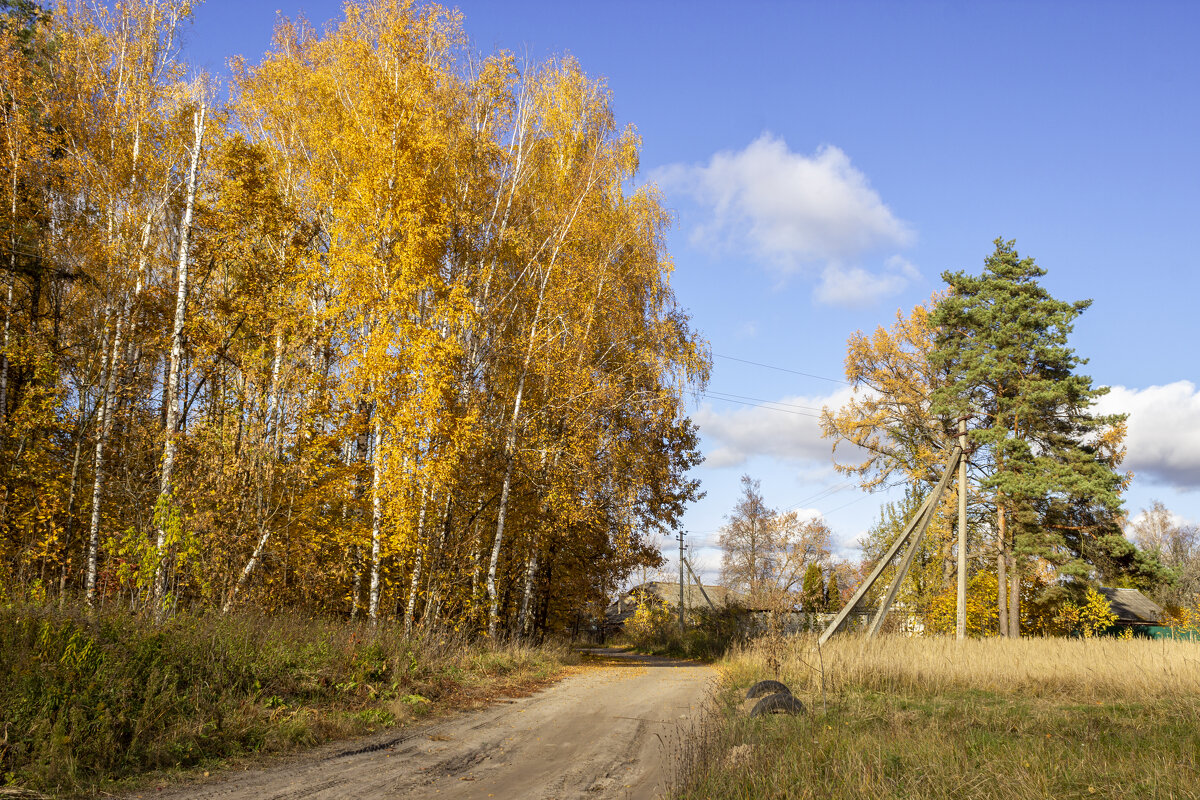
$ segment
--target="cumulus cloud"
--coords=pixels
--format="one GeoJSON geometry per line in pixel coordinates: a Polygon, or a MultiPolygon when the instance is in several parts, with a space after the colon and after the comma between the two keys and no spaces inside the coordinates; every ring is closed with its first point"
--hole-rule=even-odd
{"type": "Polygon", "coordinates": [[[1128,413],[1127,453],[1125,465],[1137,475],[1146,476],[1157,482],[1187,490],[1200,489],[1200,392],[1192,381],[1181,380],[1169,384],[1141,389],[1115,387],[1097,403],[1097,409],[1102,413],[1128,413]]]}
{"type": "Polygon", "coordinates": [[[781,398],[777,407],[791,413],[785,413],[766,407],[748,407],[716,411],[711,404],[705,404],[692,417],[710,448],[706,452],[706,465],[715,468],[737,466],[754,456],[770,456],[789,461],[814,461],[825,464],[831,462],[831,444],[821,437],[818,410],[824,406],[838,408],[852,396],[853,389],[846,387],[826,396],[812,397],[797,396],[781,398]]]}
{"type": "Polygon", "coordinates": [[[860,307],[869,306],[886,296],[900,291],[911,282],[919,278],[919,273],[911,263],[899,256],[893,256],[886,259],[884,272],[874,274],[858,266],[847,267],[838,263],[828,263],[822,271],[821,281],[815,291],[816,298],[822,303],[846,307],[860,307]]]}
{"type": "Polygon", "coordinates": [[[693,241],[708,246],[747,250],[785,272],[818,270],[822,278],[816,296],[821,303],[863,305],[902,288],[917,275],[908,262],[891,262],[878,275],[861,266],[865,260],[912,245],[916,235],[908,225],[896,217],[842,150],[829,144],[808,155],[792,152],[781,138],[765,133],[741,151],[716,153],[706,165],[674,165],[657,170],[651,177],[669,191],[684,193],[706,210],[707,219],[693,227],[693,241]]]}

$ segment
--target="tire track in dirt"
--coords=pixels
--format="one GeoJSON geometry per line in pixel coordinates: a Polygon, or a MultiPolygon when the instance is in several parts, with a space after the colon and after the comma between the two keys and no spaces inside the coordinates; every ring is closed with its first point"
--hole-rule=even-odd
{"type": "Polygon", "coordinates": [[[662,790],[677,739],[703,703],[716,672],[702,664],[596,649],[603,662],[533,695],[422,726],[386,732],[351,744],[343,742],[325,746],[267,768],[216,775],[202,783],[140,793],[170,800],[331,800],[351,797],[369,800],[389,798],[517,798],[521,800],[566,800],[570,798],[612,798],[650,800],[662,790]]]}

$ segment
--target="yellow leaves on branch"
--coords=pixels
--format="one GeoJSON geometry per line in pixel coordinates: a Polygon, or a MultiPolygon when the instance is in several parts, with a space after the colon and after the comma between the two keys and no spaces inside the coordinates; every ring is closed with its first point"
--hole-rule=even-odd
{"type": "MultiPolygon", "coordinates": [[[[345,5],[344,18],[320,33],[301,21],[281,20],[266,56],[234,63],[231,103],[213,110],[198,178],[182,347],[172,525],[179,554],[170,591],[180,601],[227,607],[235,602],[446,619],[478,625],[486,592],[510,627],[519,611],[542,627],[579,621],[629,569],[658,560],[650,534],[673,525],[697,489],[685,476],[697,457],[695,430],[683,416],[685,390],[706,380],[710,358],[673,296],[664,233],[670,217],[654,187],[627,189],[638,166],[639,137],[617,123],[608,86],[568,58],[520,68],[511,53],[469,58],[460,15],[434,5],[372,0],[345,5]]],[[[174,44],[188,3],[136,0],[116,8],[77,4],[52,15],[45,87],[8,44],[2,68],[23,73],[54,125],[4,123],[10,141],[52,129],[62,140],[24,149],[29,177],[39,155],[59,145],[58,173],[36,188],[46,199],[39,236],[59,304],[44,328],[22,324],[17,333],[47,365],[38,381],[22,383],[19,421],[40,414],[8,517],[0,518],[5,575],[27,576],[60,564],[67,589],[84,582],[79,568],[89,521],[97,531],[100,596],[136,598],[153,510],[155,454],[163,452],[168,341],[162,334],[174,300],[190,103],[196,98],[174,44]],[[22,539],[13,520],[30,513],[39,490],[50,495],[55,535],[22,539]]],[[[22,278],[12,307],[37,305],[46,319],[45,297],[22,278]]]]}
{"type": "Polygon", "coordinates": [[[869,336],[859,332],[852,335],[847,344],[846,378],[855,388],[855,395],[840,409],[822,411],[822,435],[832,439],[835,453],[840,445],[849,444],[866,451],[864,459],[856,463],[837,463],[837,469],[846,474],[859,476],[867,489],[887,485],[895,480],[931,482],[938,464],[944,460],[948,437],[929,413],[931,392],[939,385],[939,375],[927,359],[934,343],[928,315],[940,297],[935,294],[928,303],[914,307],[907,317],[898,311],[895,323],[889,328],[880,327],[869,336]]]}

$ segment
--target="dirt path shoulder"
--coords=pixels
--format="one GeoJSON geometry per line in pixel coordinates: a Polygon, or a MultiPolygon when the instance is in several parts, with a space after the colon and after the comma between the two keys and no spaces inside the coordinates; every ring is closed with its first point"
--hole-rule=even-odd
{"type": "Polygon", "coordinates": [[[153,793],[156,798],[231,800],[352,797],[367,800],[387,798],[515,798],[519,800],[564,800],[568,798],[624,798],[650,800],[663,789],[667,765],[683,726],[699,708],[715,675],[711,666],[595,648],[597,663],[532,696],[508,701],[426,725],[390,731],[366,739],[327,745],[281,765],[215,776],[206,782],[153,793]]]}

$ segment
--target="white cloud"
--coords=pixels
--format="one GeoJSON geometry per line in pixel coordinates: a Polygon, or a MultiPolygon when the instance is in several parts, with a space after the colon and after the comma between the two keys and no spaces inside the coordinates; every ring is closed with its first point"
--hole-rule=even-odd
{"type": "Polygon", "coordinates": [[[770,456],[789,461],[814,461],[824,464],[831,464],[831,442],[821,437],[818,410],[824,406],[838,408],[852,396],[853,389],[846,387],[824,397],[784,397],[777,408],[759,407],[738,408],[727,411],[715,411],[711,404],[705,404],[692,416],[708,446],[716,446],[706,451],[706,466],[715,468],[737,466],[754,456],[770,456]]]}
{"type": "Polygon", "coordinates": [[[688,559],[692,566],[705,582],[714,582],[718,579],[720,574],[723,551],[715,544],[711,546],[695,547],[691,549],[688,559]]]}
{"type": "Polygon", "coordinates": [[[1157,482],[1188,490],[1200,489],[1200,392],[1191,381],[1181,380],[1169,384],[1139,389],[1116,386],[1098,402],[1097,409],[1102,413],[1128,413],[1127,454],[1124,466],[1157,482]]]}
{"type": "Polygon", "coordinates": [[[862,267],[863,260],[912,245],[915,235],[911,228],[896,217],[844,152],[831,144],[820,147],[812,156],[791,152],[783,139],[765,133],[741,151],[716,153],[706,165],[674,165],[657,170],[651,177],[669,191],[684,192],[707,210],[709,220],[694,227],[692,240],[703,245],[750,251],[784,272],[821,270],[822,281],[816,296],[821,303],[864,305],[902,288],[918,275],[910,263],[893,261],[878,275],[862,267]]]}
{"type": "Polygon", "coordinates": [[[915,267],[904,258],[895,255],[888,258],[883,273],[872,273],[858,266],[846,267],[833,261],[823,268],[821,281],[816,290],[816,298],[822,303],[846,307],[862,307],[872,305],[884,297],[897,292],[921,276],[915,267]]]}

